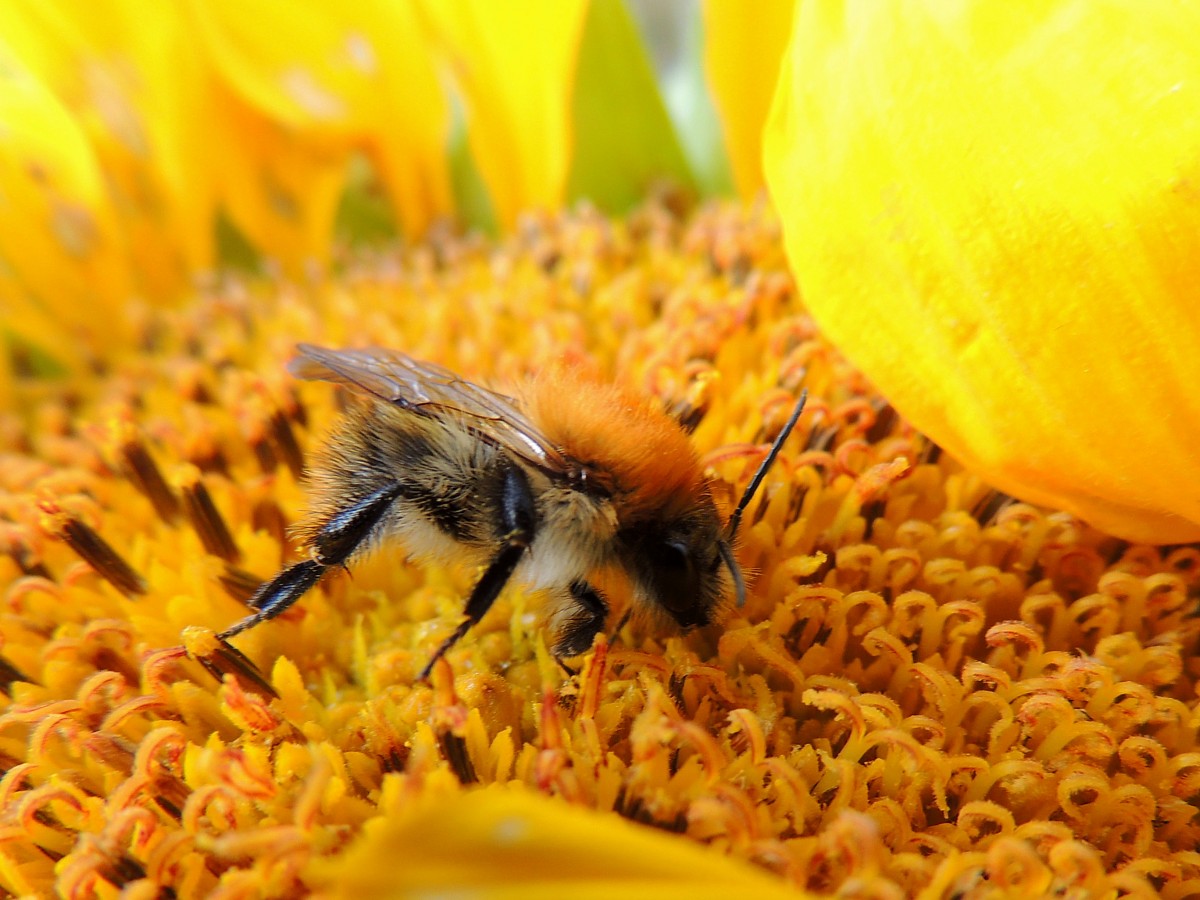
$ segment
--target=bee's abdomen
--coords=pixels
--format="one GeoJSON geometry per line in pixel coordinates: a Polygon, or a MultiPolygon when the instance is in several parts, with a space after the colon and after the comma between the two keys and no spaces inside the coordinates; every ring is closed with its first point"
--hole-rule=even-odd
{"type": "Polygon", "coordinates": [[[313,463],[310,474],[315,488],[312,508],[301,533],[318,553],[324,555],[323,546],[356,525],[354,510],[385,494],[393,498],[389,509],[376,520],[369,533],[359,536],[363,550],[393,536],[414,556],[446,556],[468,548],[491,549],[502,539],[501,490],[507,470],[516,466],[505,454],[482,442],[454,424],[380,404],[367,410],[347,414],[339,429],[313,463]]]}

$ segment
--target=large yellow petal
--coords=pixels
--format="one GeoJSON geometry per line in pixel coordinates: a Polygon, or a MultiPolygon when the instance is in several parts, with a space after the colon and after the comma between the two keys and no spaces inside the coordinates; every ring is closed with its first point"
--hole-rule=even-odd
{"type": "Polygon", "coordinates": [[[795,0],[764,0],[751,4],[734,0],[705,0],[703,5],[704,63],[708,84],[722,124],[726,147],[738,193],[745,199],[752,199],[764,185],[762,166],[762,134],[779,74],[779,64],[789,38],[795,0]]]}
{"type": "Polygon", "coordinates": [[[124,246],[105,189],[103,178],[88,142],[68,111],[5,44],[0,43],[0,330],[69,367],[82,363],[90,347],[126,335],[120,309],[130,289],[124,246]]]}
{"type": "Polygon", "coordinates": [[[125,244],[139,290],[156,299],[177,296],[187,285],[191,272],[212,266],[215,196],[206,122],[210,117],[209,81],[184,18],[175,4],[144,4],[134,0],[112,0],[66,7],[27,0],[15,0],[0,6],[0,31],[71,113],[88,140],[101,167],[126,240],[125,244]]]}
{"type": "Polygon", "coordinates": [[[829,334],[912,422],[1001,489],[1038,502],[1063,506],[1107,531],[1135,540],[1168,542],[1200,540],[1200,315],[1200,53],[1200,7],[1161,0],[886,4],[870,0],[812,1],[800,5],[766,137],[766,176],[784,220],[787,250],[807,302],[829,334]]]}
{"type": "Polygon", "coordinates": [[[521,0],[509,3],[494,3],[489,0],[435,0],[422,5],[430,27],[447,56],[452,76],[462,93],[467,112],[470,144],[500,224],[511,228],[522,208],[558,209],[563,201],[571,151],[570,107],[574,69],[587,5],[586,0],[521,0]]]}
{"type": "Polygon", "coordinates": [[[330,897],[468,896],[479,898],[597,898],[628,897],[699,898],[744,895],[769,900],[807,896],[765,873],[679,838],[626,822],[613,813],[607,815],[579,808],[518,786],[495,787],[407,802],[402,810],[369,823],[357,845],[338,860],[317,865],[317,882],[327,885],[330,897]]]}

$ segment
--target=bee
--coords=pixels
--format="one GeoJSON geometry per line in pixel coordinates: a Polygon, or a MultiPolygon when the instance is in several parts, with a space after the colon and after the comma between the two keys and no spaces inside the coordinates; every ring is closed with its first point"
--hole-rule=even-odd
{"type": "Polygon", "coordinates": [[[225,640],[287,610],[334,567],[345,567],[386,542],[396,542],[414,559],[459,562],[483,571],[465,603],[464,619],[437,648],[418,678],[425,679],[438,659],[483,618],[510,579],[547,592],[554,654],[560,659],[585,652],[609,619],[609,602],[594,582],[607,570],[624,574],[631,588],[632,606],[668,628],[682,632],[711,623],[730,594],[743,606],[746,586],[732,548],[740,518],[803,409],[805,393],[727,522],[723,522],[697,454],[682,426],[650,398],[570,372],[531,378],[513,397],[479,386],[439,366],[385,349],[333,350],[302,344],[288,368],[300,379],[332,381],[363,400],[348,406],[309,465],[309,509],[296,529],[309,557],[285,568],[258,589],[249,604],[256,611],[220,634],[225,640]]]}

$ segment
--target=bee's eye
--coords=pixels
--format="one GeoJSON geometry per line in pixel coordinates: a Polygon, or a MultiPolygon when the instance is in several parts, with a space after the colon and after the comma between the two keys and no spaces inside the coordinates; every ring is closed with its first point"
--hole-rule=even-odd
{"type": "Polygon", "coordinates": [[[663,544],[659,562],[664,569],[681,573],[686,571],[691,563],[687,545],[677,541],[668,541],[663,544]]]}
{"type": "Polygon", "coordinates": [[[669,610],[677,614],[687,611],[694,603],[698,588],[696,567],[689,545],[678,539],[669,539],[659,543],[653,558],[653,579],[660,602],[669,610]]]}
{"type": "Polygon", "coordinates": [[[621,535],[627,563],[645,589],[649,601],[668,613],[682,629],[708,624],[711,602],[704,602],[715,581],[707,570],[705,535],[696,533],[696,529],[683,527],[662,529],[652,524],[628,528],[621,535]]]}

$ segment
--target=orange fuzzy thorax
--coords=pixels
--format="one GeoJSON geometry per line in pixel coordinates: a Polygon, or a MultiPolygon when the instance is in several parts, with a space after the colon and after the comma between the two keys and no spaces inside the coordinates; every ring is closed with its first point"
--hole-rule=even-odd
{"type": "Polygon", "coordinates": [[[542,428],[545,434],[575,460],[611,479],[614,496],[629,517],[653,511],[669,513],[690,504],[703,481],[700,461],[685,432],[654,400],[622,387],[589,379],[571,371],[541,375],[529,384],[523,399],[532,420],[542,428]]]}

